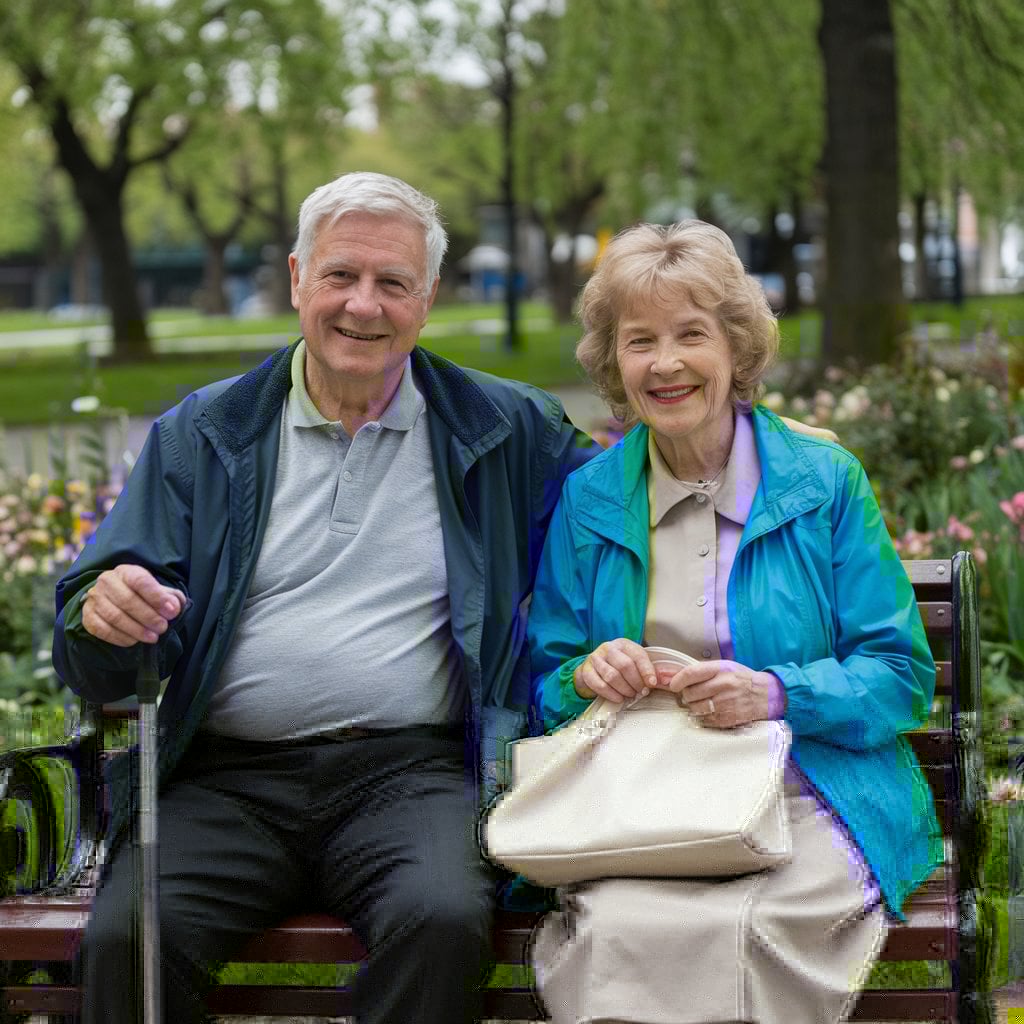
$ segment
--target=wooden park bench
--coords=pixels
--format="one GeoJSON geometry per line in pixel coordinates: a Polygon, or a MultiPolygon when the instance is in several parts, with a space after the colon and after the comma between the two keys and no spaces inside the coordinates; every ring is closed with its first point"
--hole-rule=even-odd
{"type": "MultiPolygon", "coordinates": [[[[969,554],[961,553],[951,560],[916,560],[903,563],[913,583],[938,668],[937,703],[931,726],[909,736],[935,795],[947,847],[947,864],[914,893],[907,908],[907,923],[891,929],[882,956],[882,961],[937,961],[949,963],[949,986],[906,990],[866,990],[860,998],[852,1020],[948,1021],[969,1024],[991,1021],[991,1003],[982,969],[992,942],[978,913],[985,853],[984,790],[980,741],[979,626],[974,565],[969,554]]],[[[0,899],[0,951],[5,969],[0,1015],[30,1012],[59,1018],[76,1014],[82,993],[70,983],[70,962],[79,947],[93,896],[103,794],[100,773],[104,731],[100,708],[85,708],[79,733],[68,746],[13,751],[0,756],[0,797],[15,804],[21,827],[6,832],[7,856],[19,858],[23,876],[31,858],[25,837],[34,823],[37,867],[21,892],[0,899]],[[53,801],[42,781],[41,758],[60,758],[70,782],[78,777],[78,798],[69,791],[64,821],[56,822],[53,801]],[[44,969],[50,981],[37,980],[44,969]]],[[[236,960],[242,963],[352,964],[364,957],[358,941],[343,921],[323,914],[306,914],[289,919],[253,939],[236,960]]],[[[343,1016],[352,1014],[351,994],[343,987],[220,984],[209,997],[209,1009],[216,1014],[343,1016]]],[[[493,940],[498,964],[521,965],[537,914],[498,912],[493,940]]],[[[529,987],[494,987],[486,991],[485,1016],[502,1021],[543,1019],[529,987]]]]}

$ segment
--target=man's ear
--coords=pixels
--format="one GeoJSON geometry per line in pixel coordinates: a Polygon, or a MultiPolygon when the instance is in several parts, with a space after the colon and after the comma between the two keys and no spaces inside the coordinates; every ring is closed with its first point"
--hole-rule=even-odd
{"type": "Polygon", "coordinates": [[[818,437],[840,445],[841,442],[837,434],[828,428],[811,426],[800,421],[787,417],[781,416],[780,418],[785,425],[795,432],[818,437]]]}
{"type": "Polygon", "coordinates": [[[297,258],[295,254],[291,253],[288,258],[288,262],[291,278],[291,302],[294,309],[299,310],[298,292],[300,275],[300,270],[297,258]]]}

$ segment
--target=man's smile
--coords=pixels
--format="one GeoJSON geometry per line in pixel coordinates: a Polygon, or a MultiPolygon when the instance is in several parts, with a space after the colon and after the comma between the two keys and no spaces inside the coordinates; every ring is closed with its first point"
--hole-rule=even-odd
{"type": "Polygon", "coordinates": [[[346,337],[350,337],[356,340],[367,341],[376,341],[386,336],[383,334],[368,334],[355,331],[349,328],[341,327],[336,327],[335,330],[346,337]]]}

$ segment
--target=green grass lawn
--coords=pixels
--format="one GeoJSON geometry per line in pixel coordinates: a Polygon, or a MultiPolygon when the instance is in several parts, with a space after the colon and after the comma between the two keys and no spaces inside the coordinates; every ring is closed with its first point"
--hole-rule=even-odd
{"type": "MultiPolygon", "coordinates": [[[[24,349],[0,350],[0,418],[6,425],[37,424],[74,418],[69,402],[78,395],[95,394],[110,408],[123,408],[133,415],[158,415],[204,383],[245,372],[286,339],[297,336],[298,324],[294,315],[251,320],[204,319],[184,310],[167,310],[153,315],[163,342],[199,340],[209,348],[200,354],[165,355],[154,363],[98,367],[83,351],[35,353],[24,349]],[[237,350],[237,339],[245,337],[245,350],[237,350]]],[[[553,325],[547,305],[527,302],[522,307],[524,345],[512,354],[503,349],[502,305],[496,304],[439,305],[433,310],[423,342],[429,348],[461,364],[552,388],[582,380],[573,355],[579,327],[553,325]]],[[[913,306],[913,320],[945,325],[938,330],[953,342],[990,321],[1004,337],[1024,336],[1024,295],[969,300],[961,311],[947,304],[913,306]]],[[[782,359],[816,356],[820,347],[820,315],[814,310],[781,319],[782,359]]],[[[0,332],[28,329],[35,314],[11,313],[0,315],[0,332]]]]}

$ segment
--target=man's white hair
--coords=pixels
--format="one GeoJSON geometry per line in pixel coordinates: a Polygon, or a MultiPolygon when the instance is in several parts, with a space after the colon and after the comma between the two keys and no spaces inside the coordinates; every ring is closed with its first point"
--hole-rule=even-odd
{"type": "Polygon", "coordinates": [[[437,203],[400,179],[374,172],[354,172],[342,176],[314,190],[301,205],[298,220],[298,233],[293,253],[296,258],[300,275],[309,259],[321,226],[329,226],[346,213],[367,213],[385,216],[399,216],[411,220],[423,229],[426,249],[426,280],[423,285],[429,290],[439,275],[442,261],[448,245],[447,233],[441,223],[437,203]]]}

